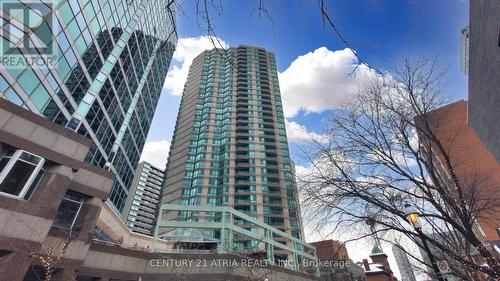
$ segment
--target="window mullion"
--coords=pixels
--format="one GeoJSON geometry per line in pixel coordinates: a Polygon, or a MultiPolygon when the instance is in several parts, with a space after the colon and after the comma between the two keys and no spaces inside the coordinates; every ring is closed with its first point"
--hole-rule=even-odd
{"type": "Polygon", "coordinates": [[[16,151],[11,157],[9,161],[3,170],[0,175],[0,184],[3,183],[3,182],[10,171],[19,157],[22,152],[21,150],[16,150],[16,151]]]}
{"type": "Polygon", "coordinates": [[[83,204],[83,200],[81,200],[77,203],[79,203],[79,206],[77,211],[74,217],[70,227],[70,230],[72,230],[75,223],[78,217],[78,216],[83,204]]]}
{"type": "Polygon", "coordinates": [[[45,159],[41,158],[39,162],[28,180],[25,185],[24,185],[22,190],[18,196],[23,199],[25,195],[33,183],[34,179],[36,178],[43,166],[45,162],[45,159]]]}

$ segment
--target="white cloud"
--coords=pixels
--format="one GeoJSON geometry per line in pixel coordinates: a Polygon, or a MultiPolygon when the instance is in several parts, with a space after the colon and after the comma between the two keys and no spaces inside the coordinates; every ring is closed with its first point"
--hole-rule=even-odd
{"type": "Polygon", "coordinates": [[[170,147],[170,143],[164,139],[160,141],[152,142],[147,142],[144,146],[140,159],[140,161],[145,161],[151,164],[160,169],[164,169],[167,162],[168,155],[170,147]]]}
{"type": "Polygon", "coordinates": [[[295,165],[296,173],[296,177],[299,183],[302,180],[312,182],[316,182],[316,180],[324,176],[331,177],[341,177],[339,170],[336,166],[332,164],[332,158],[334,158],[337,165],[341,166],[344,170],[348,171],[355,167],[352,161],[348,159],[345,155],[333,150],[329,152],[323,152],[313,160],[308,162],[306,166],[299,165],[295,165]]]}
{"type": "Polygon", "coordinates": [[[214,48],[214,42],[216,42],[217,47],[222,47],[227,48],[229,44],[219,39],[211,40],[209,36],[201,36],[197,37],[182,38],[178,40],[177,47],[173,55],[173,60],[174,62],[172,67],[169,71],[166,78],[163,88],[171,93],[172,95],[181,96],[183,91],[184,85],[187,79],[189,70],[193,59],[205,50],[209,50],[214,48]]]}
{"type": "Polygon", "coordinates": [[[369,78],[373,76],[373,72],[365,65],[359,65],[351,76],[351,74],[356,66],[356,58],[352,52],[348,49],[333,51],[328,50],[325,46],[296,58],[285,71],[279,74],[280,85],[282,96],[284,113],[286,117],[291,117],[297,114],[301,110],[308,112],[318,112],[339,107],[343,101],[357,92],[360,85],[369,78]]]}
{"type": "Polygon", "coordinates": [[[311,141],[314,140],[322,142],[327,141],[327,136],[311,132],[303,125],[301,125],[293,121],[291,121],[285,120],[286,129],[287,133],[287,137],[289,142],[298,143],[306,143],[311,141]]]}

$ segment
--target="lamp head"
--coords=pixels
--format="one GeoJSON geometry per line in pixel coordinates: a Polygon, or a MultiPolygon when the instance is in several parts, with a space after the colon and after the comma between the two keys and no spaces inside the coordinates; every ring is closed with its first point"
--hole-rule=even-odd
{"type": "Polygon", "coordinates": [[[421,225],[419,221],[419,211],[414,207],[408,203],[406,203],[405,206],[404,211],[404,215],[405,217],[415,229],[421,229],[421,225]]]}

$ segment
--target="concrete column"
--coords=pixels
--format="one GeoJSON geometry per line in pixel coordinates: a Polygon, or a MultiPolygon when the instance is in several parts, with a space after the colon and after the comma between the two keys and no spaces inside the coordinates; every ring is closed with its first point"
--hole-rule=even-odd
{"type": "Polygon", "coordinates": [[[77,219],[74,224],[74,228],[78,233],[80,237],[87,237],[92,230],[95,224],[100,212],[102,203],[101,199],[95,197],[88,200],[83,204],[77,219]]]}
{"type": "Polygon", "coordinates": [[[18,281],[22,281],[31,265],[32,258],[25,253],[13,252],[4,256],[0,260],[0,280],[18,281]]]}
{"type": "Polygon", "coordinates": [[[76,280],[76,271],[73,269],[67,268],[69,269],[63,268],[59,268],[61,269],[56,270],[53,275],[51,281],[71,281],[76,280]]]}
{"type": "MultiPolygon", "coordinates": [[[[224,227],[220,229],[220,238],[219,253],[226,253],[226,227],[225,229],[224,227]]],[[[223,224],[227,223],[227,215],[225,211],[223,211],[222,214],[222,222],[223,224]]]]}
{"type": "MultiPolygon", "coordinates": [[[[274,258],[274,247],[272,244],[265,242],[267,246],[267,258],[273,265],[275,261],[274,258]]],[[[265,234],[266,238],[272,240],[273,238],[272,236],[272,232],[269,230],[265,230],[265,234]]]]}

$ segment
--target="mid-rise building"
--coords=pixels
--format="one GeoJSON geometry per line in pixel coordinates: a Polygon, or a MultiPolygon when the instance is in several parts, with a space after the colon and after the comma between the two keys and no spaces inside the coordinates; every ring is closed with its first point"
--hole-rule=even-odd
{"type": "Polygon", "coordinates": [[[152,1],[105,0],[79,1],[72,0],[52,1],[5,1],[0,2],[2,26],[0,57],[0,96],[55,123],[65,126],[92,140],[93,144],[85,158],[87,162],[115,173],[116,179],[109,199],[117,212],[122,212],[156,107],[177,39],[174,30],[174,13],[168,0],[152,1]]]}
{"type": "Polygon", "coordinates": [[[392,251],[398,267],[401,277],[401,281],[416,281],[416,278],[414,272],[414,268],[411,263],[407,255],[402,248],[398,245],[393,245],[392,247],[392,251]]]}
{"type": "MultiPolygon", "coordinates": [[[[494,246],[500,239],[500,208],[493,203],[488,203],[499,199],[497,190],[500,182],[500,165],[493,155],[472,128],[467,125],[467,101],[461,100],[429,112],[427,118],[430,128],[447,154],[448,159],[453,166],[453,170],[465,194],[473,194],[473,202],[477,208],[473,228],[474,233],[485,245],[492,254],[499,253],[494,246]],[[477,207],[487,203],[492,205],[487,208],[477,207]]],[[[453,182],[446,164],[446,159],[434,143],[430,145],[424,136],[420,133],[419,138],[426,155],[431,155],[435,168],[437,181],[444,186],[452,186],[453,182]]],[[[435,235],[427,234],[437,241],[442,241],[443,244],[450,243],[450,247],[458,248],[469,253],[478,263],[482,262],[476,250],[468,243],[455,239],[451,240],[435,235]]],[[[438,260],[447,260],[449,264],[453,274],[467,274],[462,264],[458,263],[441,251],[430,244],[430,250],[438,260]]],[[[429,262],[427,254],[421,249],[423,260],[429,262]]],[[[433,270],[429,269],[429,274],[433,279],[433,270]]],[[[461,237],[461,235],[449,235],[453,237],[461,237]]]]}
{"type": "Polygon", "coordinates": [[[311,243],[312,245],[316,247],[316,251],[320,264],[319,268],[321,281],[366,281],[366,276],[362,267],[354,263],[349,257],[345,245],[336,240],[325,240],[311,243]]]}
{"type": "MultiPolygon", "coordinates": [[[[216,49],[204,51],[193,60],[183,94],[165,174],[167,187],[163,199],[163,203],[187,205],[228,206],[256,218],[260,222],[274,227],[303,240],[303,232],[293,167],[289,152],[274,54],[260,48],[248,46],[240,46],[226,51],[216,49]]],[[[236,241],[236,247],[251,248],[255,246],[256,241],[236,241]]],[[[195,212],[185,212],[178,215],[186,218],[197,219],[200,214],[195,212]]],[[[177,212],[172,215],[177,218],[177,212]]]]}
{"type": "Polygon", "coordinates": [[[163,182],[164,174],[162,170],[146,162],[140,162],[137,168],[132,185],[129,191],[130,196],[128,197],[123,214],[123,219],[131,230],[135,232],[147,235],[153,235],[159,208],[163,186],[163,182]]]}
{"type": "MultiPolygon", "coordinates": [[[[462,186],[463,192],[473,192],[478,204],[490,197],[495,200],[500,179],[500,165],[472,128],[467,125],[467,101],[461,100],[429,112],[427,118],[430,128],[446,151],[455,173],[462,186]]],[[[478,209],[480,213],[476,215],[476,224],[474,228],[477,237],[484,241],[491,241],[500,240],[500,219],[498,215],[500,208],[493,204],[491,207],[478,209]]],[[[447,168],[444,156],[440,153],[435,144],[428,145],[425,137],[420,134],[419,139],[425,150],[432,149],[428,155],[432,155],[439,182],[443,184],[452,184],[452,180],[447,168]]]]}
{"type": "Polygon", "coordinates": [[[335,261],[344,261],[349,259],[348,253],[346,248],[344,244],[343,244],[338,241],[331,239],[325,240],[310,243],[316,247],[316,251],[318,258],[322,260],[335,261]]]}
{"type": "MultiPolygon", "coordinates": [[[[463,29],[461,33],[462,41],[462,66],[468,65],[468,78],[469,82],[468,101],[461,100],[434,110],[428,114],[432,130],[448,155],[455,173],[465,192],[473,194],[476,207],[481,201],[495,200],[500,180],[500,126],[498,121],[500,117],[500,79],[500,31],[498,25],[498,19],[500,15],[500,2],[494,0],[470,1],[470,13],[469,26],[463,29]]],[[[500,209],[493,204],[491,208],[481,208],[481,213],[476,217],[473,229],[477,237],[484,242],[492,254],[498,256],[500,252],[498,245],[500,238],[500,220],[498,216],[500,209]]],[[[445,184],[452,182],[444,157],[434,145],[429,146],[423,145],[429,147],[437,172],[437,180],[445,184]]],[[[457,263],[431,245],[431,252],[440,259],[447,260],[454,274],[465,274],[463,265],[457,263]]],[[[483,262],[474,249],[469,250],[468,242],[463,245],[459,245],[463,251],[469,251],[478,264],[483,262]]],[[[418,141],[427,142],[426,138],[421,134],[418,141]]],[[[422,254],[424,260],[428,261],[427,254],[422,254]]],[[[433,239],[445,239],[437,237],[433,239]]]]}
{"type": "Polygon", "coordinates": [[[500,163],[500,121],[500,82],[500,42],[500,32],[498,22],[500,15],[500,2],[495,0],[486,0],[482,1],[470,1],[470,41],[469,64],[469,92],[467,116],[468,125],[470,126],[500,163]]]}

